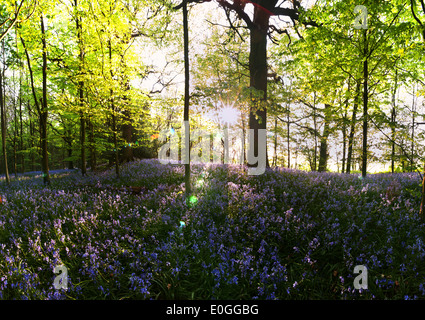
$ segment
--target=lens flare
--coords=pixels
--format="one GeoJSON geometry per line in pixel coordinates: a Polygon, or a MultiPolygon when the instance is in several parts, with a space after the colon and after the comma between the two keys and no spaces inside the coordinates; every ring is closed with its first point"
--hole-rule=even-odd
{"type": "Polygon", "coordinates": [[[224,106],[220,111],[219,114],[219,118],[222,123],[226,123],[229,125],[233,125],[237,123],[239,118],[239,115],[238,110],[232,107],[228,106],[224,106]]]}
{"type": "Polygon", "coordinates": [[[192,204],[192,206],[197,204],[198,200],[195,196],[191,195],[193,196],[190,196],[188,200],[190,204],[191,206],[192,204]]]}

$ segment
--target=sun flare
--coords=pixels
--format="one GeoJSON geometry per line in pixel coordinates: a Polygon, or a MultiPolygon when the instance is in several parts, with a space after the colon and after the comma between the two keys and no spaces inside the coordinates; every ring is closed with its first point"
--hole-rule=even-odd
{"type": "Polygon", "coordinates": [[[235,108],[227,106],[226,106],[222,108],[219,113],[219,118],[222,123],[225,123],[229,125],[233,125],[237,123],[239,118],[239,115],[238,110],[235,109],[235,108]]]}

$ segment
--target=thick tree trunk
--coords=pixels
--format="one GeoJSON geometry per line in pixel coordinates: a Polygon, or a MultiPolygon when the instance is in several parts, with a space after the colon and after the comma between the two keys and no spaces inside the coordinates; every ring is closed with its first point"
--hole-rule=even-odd
{"type": "MultiPolygon", "coordinates": [[[[270,13],[262,7],[255,5],[253,21],[254,27],[251,28],[250,33],[250,51],[249,60],[250,82],[250,87],[256,90],[251,95],[251,102],[249,117],[249,128],[254,130],[254,145],[249,145],[250,150],[249,154],[256,156],[259,156],[259,129],[267,129],[267,44],[267,34],[269,27],[269,23],[270,13]]],[[[267,152],[267,146],[266,149],[266,166],[269,167],[267,152]]]]}

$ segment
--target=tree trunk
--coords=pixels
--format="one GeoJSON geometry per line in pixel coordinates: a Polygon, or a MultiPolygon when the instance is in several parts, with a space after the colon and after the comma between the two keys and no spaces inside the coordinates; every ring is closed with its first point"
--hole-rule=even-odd
{"type": "MultiPolygon", "coordinates": [[[[115,162],[115,167],[116,175],[118,178],[120,174],[119,169],[119,154],[117,136],[116,117],[115,112],[115,108],[113,98],[111,100],[112,106],[111,104],[112,113],[112,117],[113,137],[114,146],[115,162]]],[[[111,89],[111,96],[113,95],[113,91],[111,89]]]]}
{"type": "MultiPolygon", "coordinates": [[[[86,129],[85,118],[82,111],[81,113],[80,111],[80,132],[81,162],[81,173],[83,176],[86,175],[87,170],[86,159],[86,129]]],[[[81,99],[80,101],[80,107],[82,104],[81,99]]],[[[81,98],[81,93],[80,95],[80,100],[81,98]]]]}
{"type": "Polygon", "coordinates": [[[42,56],[43,63],[42,70],[43,83],[42,88],[42,99],[40,117],[40,122],[42,150],[42,161],[43,181],[45,185],[50,185],[49,163],[48,159],[47,126],[48,115],[47,102],[47,55],[46,40],[43,15],[41,17],[41,23],[42,43],[42,47],[43,51],[42,56]]]}
{"type": "Polygon", "coordinates": [[[317,128],[317,124],[316,105],[316,94],[314,91],[313,113],[313,117],[314,131],[314,144],[313,163],[312,171],[316,171],[317,169],[317,149],[318,145],[317,140],[317,132],[318,132],[317,128]]]}
{"type": "Polygon", "coordinates": [[[30,163],[31,171],[35,171],[35,160],[33,148],[34,148],[34,135],[35,131],[34,124],[30,116],[29,121],[30,143],[31,152],[30,153],[30,163]]]}
{"type": "Polygon", "coordinates": [[[413,172],[414,168],[414,146],[415,126],[415,122],[416,106],[415,93],[416,95],[415,85],[417,84],[414,84],[413,89],[412,109],[412,124],[411,143],[411,148],[410,167],[410,171],[413,172]]]}
{"type": "MultiPolygon", "coordinates": [[[[113,141],[114,145],[115,165],[116,176],[119,177],[120,174],[119,169],[119,152],[118,147],[117,132],[115,108],[114,98],[113,96],[114,92],[113,89],[110,89],[110,95],[111,109],[112,119],[113,141]]],[[[108,42],[109,54],[109,62],[110,68],[111,80],[113,79],[112,60],[112,43],[110,38],[108,42]]]]}
{"type": "MultiPolygon", "coordinates": [[[[72,158],[72,146],[71,142],[67,142],[67,156],[68,158],[72,158]]],[[[73,170],[74,169],[74,165],[72,159],[68,160],[68,168],[69,170],[73,170]]]]}
{"type": "MultiPolygon", "coordinates": [[[[343,136],[343,147],[342,162],[341,173],[344,173],[345,171],[346,152],[347,140],[346,142],[347,136],[347,115],[347,111],[344,113],[343,120],[342,132],[343,136]]],[[[347,98],[346,107],[347,109],[348,107],[348,100],[347,98]]]]}
{"type": "Polygon", "coordinates": [[[391,140],[392,138],[391,145],[391,172],[394,173],[395,171],[395,151],[396,125],[396,102],[397,82],[397,70],[396,70],[394,82],[394,89],[392,93],[392,100],[391,121],[391,140]]]}
{"type": "Polygon", "coordinates": [[[368,61],[367,54],[368,56],[367,34],[367,30],[364,30],[364,52],[363,73],[364,82],[363,95],[363,136],[362,159],[362,178],[365,178],[367,173],[367,144],[368,122],[368,65],[368,61]]]}
{"type": "Polygon", "coordinates": [[[329,136],[329,113],[330,105],[326,104],[325,105],[325,120],[323,132],[320,143],[319,163],[318,172],[322,172],[326,171],[327,167],[328,153],[328,145],[327,141],[329,136]]]}
{"type": "Polygon", "coordinates": [[[183,0],[183,23],[184,45],[184,64],[185,74],[184,97],[184,132],[185,142],[184,140],[185,148],[185,154],[187,158],[185,160],[185,183],[186,197],[191,193],[190,174],[191,176],[190,167],[190,136],[189,113],[189,105],[190,101],[189,90],[189,44],[188,21],[187,0],[183,0]]]}
{"type": "Polygon", "coordinates": [[[425,166],[424,164],[423,178],[422,182],[422,186],[421,201],[420,210],[419,214],[423,221],[424,219],[425,221],[425,166]]]}
{"type": "MultiPolygon", "coordinates": [[[[249,117],[249,128],[254,130],[254,145],[249,145],[250,152],[248,153],[254,156],[259,156],[259,129],[267,129],[267,55],[267,34],[269,27],[269,23],[270,13],[261,6],[255,6],[253,21],[254,27],[251,28],[250,33],[250,51],[249,60],[250,82],[250,87],[256,90],[251,95],[251,102],[249,117]]],[[[267,142],[266,145],[266,167],[269,167],[267,152],[267,142]]]]}
{"type": "Polygon", "coordinates": [[[92,120],[91,121],[91,117],[88,121],[89,137],[89,141],[90,159],[90,163],[91,171],[96,171],[96,150],[94,138],[94,128],[92,120]]]}
{"type": "Polygon", "coordinates": [[[346,168],[346,173],[351,174],[352,162],[353,145],[354,139],[355,129],[357,113],[359,103],[359,99],[360,95],[361,85],[360,81],[357,81],[356,87],[356,91],[354,99],[354,103],[350,130],[348,141],[347,163],[346,168]]]}
{"type": "MultiPolygon", "coordinates": [[[[21,153],[24,149],[23,134],[23,117],[22,112],[23,114],[22,105],[22,94],[21,87],[22,89],[21,82],[20,83],[20,89],[19,108],[20,127],[20,149],[21,153]]],[[[24,173],[25,171],[25,156],[23,152],[21,155],[21,172],[24,173]]]]}
{"type": "Polygon", "coordinates": [[[13,147],[13,154],[14,164],[13,169],[14,167],[14,173],[16,179],[17,177],[17,137],[18,131],[17,127],[18,123],[17,120],[17,116],[16,103],[14,99],[14,128],[13,147]]]}
{"type": "Polygon", "coordinates": [[[287,167],[290,168],[291,164],[291,158],[290,141],[290,106],[288,103],[287,110],[287,144],[288,160],[287,167]]]}
{"type": "Polygon", "coordinates": [[[3,89],[3,74],[4,76],[3,70],[0,70],[0,106],[1,128],[2,146],[3,162],[4,170],[6,178],[6,183],[10,185],[10,180],[7,161],[6,144],[6,118],[4,98],[3,89]]]}
{"type": "MultiPolygon", "coordinates": [[[[86,120],[84,114],[84,82],[80,77],[80,81],[78,81],[79,104],[80,110],[80,135],[81,157],[81,172],[83,176],[86,175],[87,170],[86,165],[86,120]]],[[[83,70],[84,64],[84,52],[82,36],[82,23],[80,15],[78,13],[78,0],[74,0],[74,6],[76,11],[75,18],[76,27],[77,33],[77,38],[79,50],[79,76],[82,77],[83,70]]]]}
{"type": "Polygon", "coordinates": [[[124,122],[122,125],[122,136],[126,143],[125,147],[123,151],[123,162],[129,162],[134,160],[133,153],[133,126],[131,122],[131,117],[130,113],[127,109],[124,113],[124,122]]]}
{"type": "Polygon", "coordinates": [[[274,151],[273,164],[271,165],[276,166],[277,166],[277,117],[275,117],[275,121],[274,128],[275,129],[274,136],[274,151]]]}

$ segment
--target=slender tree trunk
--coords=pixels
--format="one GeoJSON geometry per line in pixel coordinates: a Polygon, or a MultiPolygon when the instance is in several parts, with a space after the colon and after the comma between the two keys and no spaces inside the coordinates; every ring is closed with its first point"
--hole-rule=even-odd
{"type": "Polygon", "coordinates": [[[362,177],[365,178],[367,173],[367,144],[368,122],[368,76],[369,78],[368,69],[368,53],[367,34],[367,30],[364,30],[364,52],[363,73],[364,82],[363,95],[363,136],[362,159],[362,177]]]}
{"type": "MultiPolygon", "coordinates": [[[[23,145],[23,133],[22,110],[22,61],[21,61],[18,43],[19,36],[18,38],[18,30],[16,26],[15,28],[15,48],[18,59],[19,81],[18,103],[19,107],[19,126],[17,123],[16,134],[19,130],[19,144],[18,148],[21,153],[19,159],[20,157],[19,163],[20,161],[20,170],[23,174],[25,171],[25,167],[24,163],[25,159],[22,151],[24,150],[23,145]]],[[[15,121],[17,122],[17,118],[15,121]]]]}
{"type": "Polygon", "coordinates": [[[277,117],[275,117],[275,121],[274,128],[275,129],[274,136],[274,151],[273,164],[271,165],[276,166],[277,166],[277,117]]]}
{"type": "Polygon", "coordinates": [[[46,39],[43,16],[41,16],[41,22],[42,44],[42,50],[43,48],[42,57],[43,62],[42,71],[42,98],[40,118],[41,139],[42,147],[42,161],[43,181],[45,185],[50,185],[49,162],[48,158],[47,123],[48,118],[47,99],[47,54],[46,39]]]}
{"type": "MultiPolygon", "coordinates": [[[[81,173],[84,177],[85,176],[87,171],[86,156],[86,127],[85,118],[83,112],[80,112],[80,134],[81,154],[81,173]]],[[[80,101],[80,107],[82,104],[81,99],[80,101]]],[[[80,100],[81,98],[81,93],[80,95],[80,100]]]]}
{"type": "Polygon", "coordinates": [[[354,139],[355,130],[355,126],[357,121],[356,116],[357,118],[357,112],[359,104],[361,85],[360,81],[357,81],[356,88],[356,94],[355,92],[353,111],[352,115],[350,131],[348,141],[347,163],[346,169],[346,173],[350,174],[351,173],[352,163],[352,158],[354,139]]]}
{"type": "Polygon", "coordinates": [[[327,167],[328,153],[328,145],[327,141],[329,136],[329,113],[330,105],[326,104],[325,105],[325,121],[324,126],[323,133],[321,137],[320,148],[319,159],[319,163],[318,172],[322,172],[326,171],[327,167]]]}
{"type": "Polygon", "coordinates": [[[392,138],[391,145],[391,172],[394,173],[395,169],[395,152],[396,124],[396,103],[397,83],[397,69],[395,72],[394,85],[394,89],[392,93],[392,101],[391,122],[391,140],[392,138]]]}
{"type": "MultiPolygon", "coordinates": [[[[20,84],[19,103],[19,108],[20,128],[20,149],[21,153],[24,149],[23,132],[23,119],[22,100],[22,94],[21,71],[20,74],[20,84]]],[[[21,172],[24,173],[25,171],[25,156],[23,152],[21,155],[21,172]]]]}
{"type": "Polygon", "coordinates": [[[246,147],[246,142],[245,144],[246,138],[246,129],[244,116],[245,115],[241,114],[242,122],[242,154],[243,160],[242,158],[241,164],[245,165],[247,164],[246,147]]]}
{"type": "Polygon", "coordinates": [[[188,19],[187,0],[183,0],[183,22],[184,44],[184,61],[185,75],[184,98],[184,120],[185,142],[184,140],[186,157],[185,170],[185,187],[187,196],[191,194],[191,190],[190,175],[191,175],[190,168],[190,136],[189,113],[189,105],[190,101],[189,90],[189,40],[188,23],[188,19]]]}
{"type": "MultiPolygon", "coordinates": [[[[80,109],[80,134],[81,156],[81,172],[83,176],[86,175],[87,170],[86,159],[86,120],[84,114],[84,81],[80,80],[78,83],[79,105],[80,109]]],[[[84,66],[84,51],[82,35],[82,21],[81,17],[78,12],[78,0],[74,0],[74,6],[76,10],[75,20],[77,33],[77,38],[79,49],[79,76],[82,77],[84,66]]]]}
{"type": "Polygon", "coordinates": [[[74,169],[74,165],[72,159],[72,142],[70,141],[65,142],[67,143],[67,157],[71,159],[68,160],[68,168],[69,170],[73,170],[74,169]]]}
{"type": "Polygon", "coordinates": [[[10,179],[9,175],[7,159],[6,146],[6,118],[4,98],[3,79],[4,74],[3,70],[0,69],[0,106],[1,128],[2,146],[3,162],[4,170],[6,178],[6,183],[10,185],[10,179]]]}
{"type": "MultiPolygon", "coordinates": [[[[342,135],[343,133],[343,147],[342,162],[341,173],[344,173],[345,171],[346,154],[347,140],[346,142],[347,136],[347,120],[348,114],[347,116],[347,111],[345,111],[343,118],[342,135]]],[[[348,100],[347,98],[346,104],[346,108],[348,108],[348,100]]]]}
{"type": "MultiPolygon", "coordinates": [[[[343,117],[342,131],[343,137],[343,147],[342,164],[341,173],[345,173],[346,163],[346,154],[347,140],[346,142],[347,136],[347,130],[348,116],[349,98],[347,97],[344,103],[345,103],[345,111],[343,117]]],[[[351,82],[349,77],[348,79],[348,92],[352,91],[351,90],[351,82]]]]}
{"type": "Polygon", "coordinates": [[[316,94],[314,91],[313,111],[313,115],[314,133],[314,147],[313,162],[313,166],[312,171],[316,171],[317,169],[317,146],[318,148],[317,135],[318,131],[317,128],[317,124],[316,105],[316,94]]]}
{"type": "MultiPolygon", "coordinates": [[[[119,167],[119,152],[118,148],[117,129],[116,122],[115,105],[113,96],[114,92],[113,89],[110,89],[110,95],[111,107],[112,119],[113,139],[114,147],[115,163],[115,167],[116,175],[118,178],[120,174],[119,167]]],[[[112,60],[112,43],[110,38],[108,42],[109,52],[109,60],[111,79],[113,79],[112,60]]]]}
{"type": "MultiPolygon", "coordinates": [[[[111,99],[112,105],[111,104],[112,114],[112,118],[113,136],[115,160],[115,167],[116,175],[118,178],[120,174],[119,169],[119,154],[117,136],[116,117],[115,112],[115,108],[113,98],[111,99]]],[[[111,97],[113,94],[113,90],[111,90],[111,97]]]]}
{"type": "Polygon", "coordinates": [[[93,123],[91,117],[88,121],[89,136],[89,140],[90,160],[90,165],[91,169],[93,172],[96,171],[96,148],[94,138],[94,128],[93,123]]]}
{"type": "Polygon", "coordinates": [[[412,123],[411,142],[411,148],[410,167],[410,171],[413,171],[414,165],[414,145],[415,127],[415,123],[416,105],[415,96],[416,92],[415,88],[415,84],[414,83],[413,90],[412,110],[412,123]]]}
{"type": "Polygon", "coordinates": [[[290,168],[291,166],[291,158],[290,141],[290,106],[288,103],[287,108],[287,144],[288,160],[287,167],[290,168]]]}
{"type": "Polygon", "coordinates": [[[421,201],[420,210],[419,214],[423,221],[424,219],[425,221],[425,166],[424,164],[423,178],[422,182],[422,186],[421,201]]]}
{"type": "Polygon", "coordinates": [[[30,146],[31,150],[30,157],[30,163],[31,171],[35,171],[35,157],[33,149],[34,149],[34,138],[35,130],[33,121],[31,119],[31,115],[29,121],[30,127],[30,146]]]}
{"type": "Polygon", "coordinates": [[[13,148],[14,167],[14,174],[16,179],[18,174],[17,169],[17,138],[18,130],[17,125],[18,127],[17,117],[16,102],[14,99],[14,129],[13,148]]]}
{"type": "Polygon", "coordinates": [[[133,126],[131,122],[132,121],[130,112],[127,110],[123,112],[124,116],[124,122],[122,125],[122,136],[125,141],[126,145],[123,152],[123,162],[129,162],[134,160],[133,151],[133,126]]]}

